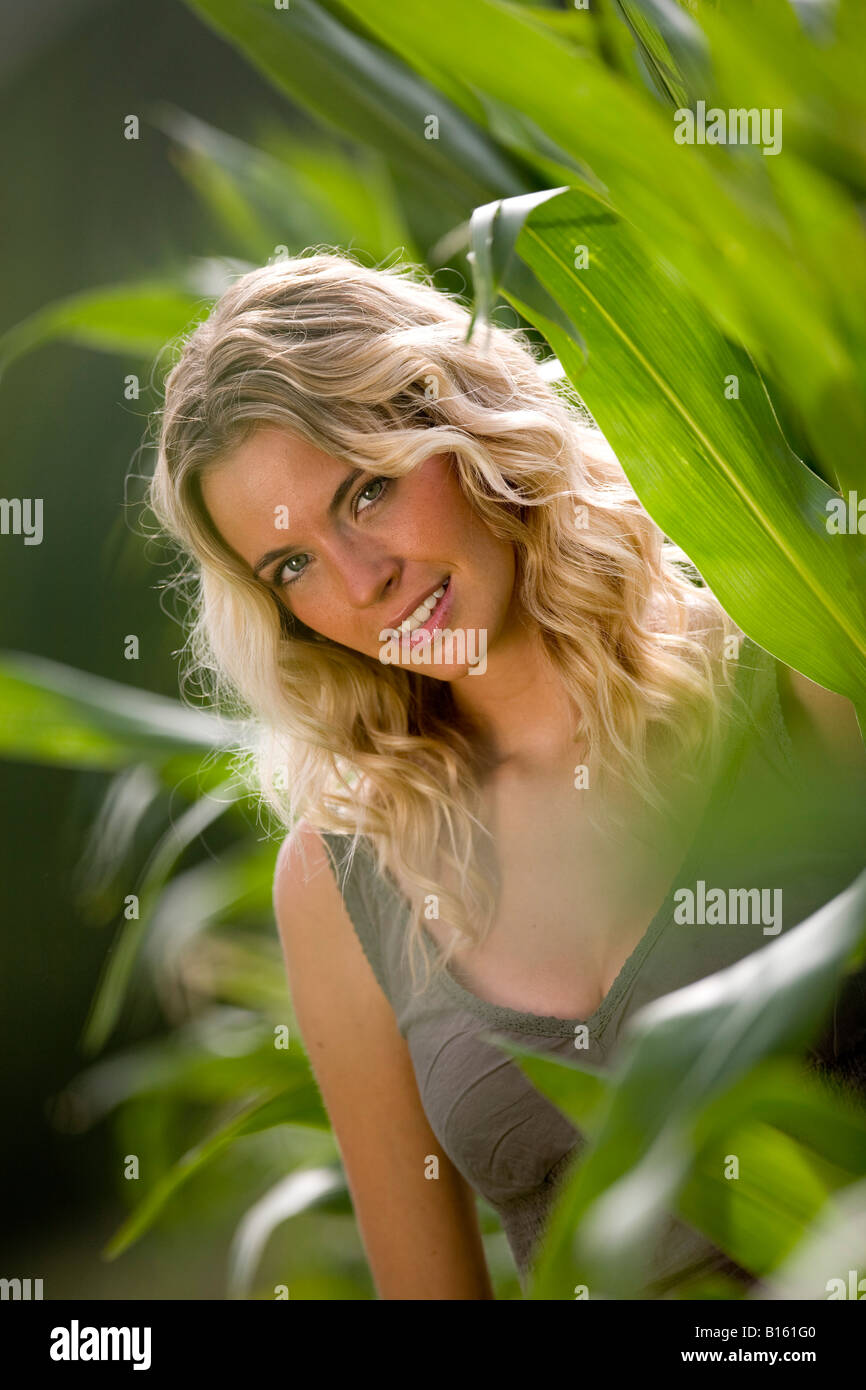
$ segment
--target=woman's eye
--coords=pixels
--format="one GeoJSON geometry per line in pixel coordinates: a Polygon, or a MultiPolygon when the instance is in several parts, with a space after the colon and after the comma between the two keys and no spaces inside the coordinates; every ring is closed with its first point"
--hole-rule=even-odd
{"type": "Polygon", "coordinates": [[[305,560],[306,556],[302,554],[292,556],[281,565],[277,573],[276,578],[277,583],[281,584],[286,582],[291,583],[292,579],[285,580],[283,576],[287,573],[295,578],[299,575],[303,573],[303,569],[292,569],[291,567],[295,561],[305,560]]]}
{"type": "Polygon", "coordinates": [[[389,480],[383,477],[379,477],[371,480],[370,482],[362,487],[356,495],[355,504],[355,513],[367,509],[380,499],[386,490],[389,480]],[[365,507],[360,504],[362,500],[369,491],[377,488],[381,489],[374,496],[366,498],[367,506],[365,507]]]}

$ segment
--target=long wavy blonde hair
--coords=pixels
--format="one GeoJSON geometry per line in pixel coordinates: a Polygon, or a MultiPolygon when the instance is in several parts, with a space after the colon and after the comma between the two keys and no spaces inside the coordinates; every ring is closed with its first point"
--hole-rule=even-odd
{"type": "Polygon", "coordinates": [[[350,857],[363,835],[375,851],[379,872],[399,884],[410,905],[406,942],[415,986],[419,958],[427,983],[432,965],[423,927],[432,900],[456,933],[431,969],[442,970],[458,945],[483,941],[495,913],[496,889],[482,851],[490,836],[479,815],[482,778],[477,746],[457,710],[449,683],[317,638],[259,581],[217,533],[201,500],[200,476],[263,425],[279,426],[343,462],[385,476],[401,476],[435,453],[449,453],[465,496],[495,534],[514,546],[518,601],[535,626],[576,712],[574,732],[593,788],[628,781],[648,805],[666,805],[650,769],[650,742],[695,779],[704,775],[721,744],[723,689],[731,687],[726,639],[740,631],[643,509],[618,462],[569,386],[549,385],[530,337],[517,328],[496,326],[467,340],[469,313],[457,295],[437,288],[422,267],[404,262],[370,269],[345,252],[318,248],[241,275],[180,345],[180,355],[166,377],[164,407],[157,415],[158,457],[147,500],[159,523],[183,552],[188,616],[185,680],[199,679],[219,711],[244,720],[251,737],[239,754],[280,824],[347,833],[350,857]]]}

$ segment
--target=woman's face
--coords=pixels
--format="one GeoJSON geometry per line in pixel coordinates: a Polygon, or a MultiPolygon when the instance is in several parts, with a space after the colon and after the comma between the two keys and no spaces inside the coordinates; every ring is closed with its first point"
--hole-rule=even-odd
{"type": "Polygon", "coordinates": [[[353,470],[312,445],[274,426],[260,427],[227,458],[204,472],[201,493],[212,521],[226,542],[302,624],[338,644],[380,659],[389,644],[389,662],[451,681],[467,673],[474,650],[489,651],[513,620],[515,561],[512,546],[494,535],[466,500],[448,454],[432,455],[404,477],[388,478],[353,470]],[[466,632],[468,660],[459,661],[462,649],[439,641],[439,657],[431,637],[437,631],[466,632]],[[428,641],[434,657],[421,664],[408,656],[428,641]],[[385,643],[387,633],[415,631],[416,635],[385,643]]]}

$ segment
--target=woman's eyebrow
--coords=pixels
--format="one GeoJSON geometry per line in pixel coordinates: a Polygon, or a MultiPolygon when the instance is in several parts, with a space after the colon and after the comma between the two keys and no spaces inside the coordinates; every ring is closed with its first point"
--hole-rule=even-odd
{"type": "MultiPolygon", "coordinates": [[[[357,479],[363,474],[364,470],[359,468],[352,468],[336,489],[328,507],[328,516],[332,516],[337,511],[347,491],[357,479]]],[[[268,564],[280,558],[292,544],[287,540],[278,548],[268,552],[260,558],[254,567],[254,573],[258,575],[268,564]]]]}

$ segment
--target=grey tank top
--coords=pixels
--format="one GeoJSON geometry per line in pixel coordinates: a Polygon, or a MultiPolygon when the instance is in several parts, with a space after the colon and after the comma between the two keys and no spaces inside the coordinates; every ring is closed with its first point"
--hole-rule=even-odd
{"type": "MultiPolygon", "coordinates": [[[[366,955],[408,1045],[424,1110],[442,1149],[502,1222],[524,1291],[554,1197],[586,1142],[572,1123],[530,1083],[516,1063],[484,1036],[492,1034],[605,1071],[610,1067],[626,1022],[643,1004],[719,970],[775,939],[758,924],[682,925],[674,920],[677,888],[768,886],[782,889],[782,932],[791,929],[851,883],[866,863],[866,780],[856,774],[842,796],[838,781],[823,773],[820,749],[798,730],[793,738],[780,705],[775,659],[746,637],[738,659],[735,702],[741,716],[729,723],[710,799],[665,900],[594,1014],[582,1020],[530,1014],[482,1000],[458,981],[450,966],[420,994],[413,994],[405,948],[409,905],[390,875],[379,875],[371,845],[360,837],[352,855],[350,835],[322,834],[343,900],[366,955]],[[575,1031],[585,1025],[578,1054],[575,1031]]],[[[819,1073],[866,1099],[866,970],[846,978],[844,1001],[838,995],[833,1028],[803,1059],[819,1073]]],[[[720,1271],[747,1285],[756,1282],[692,1227],[672,1216],[653,1256],[653,1297],[696,1275],[720,1271]]]]}

